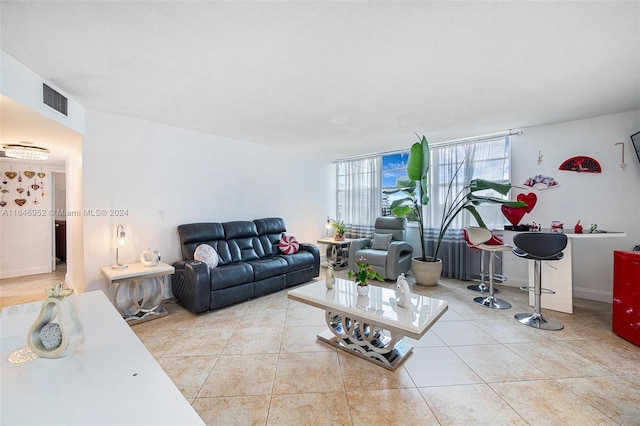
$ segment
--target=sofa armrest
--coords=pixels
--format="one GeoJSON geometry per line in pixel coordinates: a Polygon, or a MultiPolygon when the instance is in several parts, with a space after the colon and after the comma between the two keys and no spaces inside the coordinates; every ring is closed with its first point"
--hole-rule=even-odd
{"type": "Polygon", "coordinates": [[[172,291],[177,300],[186,308],[195,314],[208,311],[210,307],[210,277],[208,265],[203,262],[197,261],[177,261],[173,263],[175,269],[175,273],[172,277],[172,291]]]}
{"type": "Polygon", "coordinates": [[[310,252],[314,257],[314,261],[313,276],[315,277],[319,276],[320,272],[320,253],[318,247],[312,244],[306,243],[299,243],[299,250],[310,252]]]}
{"type": "Polygon", "coordinates": [[[355,263],[358,259],[356,257],[356,251],[366,248],[370,248],[372,239],[366,238],[358,238],[360,239],[355,239],[351,241],[349,248],[349,269],[355,272],[357,268],[355,263]]]}
{"type": "Polygon", "coordinates": [[[389,246],[388,251],[388,257],[394,259],[398,259],[405,254],[409,254],[413,253],[413,247],[406,242],[402,241],[392,241],[389,246]]]}

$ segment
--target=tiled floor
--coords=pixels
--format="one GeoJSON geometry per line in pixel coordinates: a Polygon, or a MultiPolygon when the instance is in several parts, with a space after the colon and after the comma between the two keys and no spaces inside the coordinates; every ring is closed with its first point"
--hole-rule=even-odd
{"type": "Polygon", "coordinates": [[[539,425],[640,424],[640,348],[611,333],[611,304],[577,299],[574,316],[550,311],[546,314],[565,323],[565,329],[557,332],[530,329],[513,320],[514,313],[530,311],[524,291],[503,286],[500,296],[515,305],[509,310],[491,310],[474,304],[471,299],[478,294],[466,289],[467,282],[443,279],[435,289],[412,286],[414,291],[449,301],[449,311],[415,346],[413,353],[396,371],[392,372],[318,341],[315,334],[325,329],[323,311],[287,299],[284,291],[214,312],[194,316],[176,303],[166,303],[170,316],[133,326],[134,330],[207,424],[262,425],[414,425],[525,424],[539,425]]]}
{"type": "MultiPolygon", "coordinates": [[[[515,305],[509,310],[492,310],[476,305],[470,300],[478,294],[466,289],[467,282],[443,279],[435,289],[411,285],[413,291],[449,301],[449,310],[419,342],[411,341],[415,348],[410,357],[394,373],[318,341],[315,335],[325,329],[323,311],[287,299],[284,291],[211,313],[193,315],[176,303],[166,303],[170,316],[133,326],[134,330],[207,424],[260,425],[360,425],[379,425],[560,424],[570,425],[597,424],[640,425],[640,348],[619,338],[611,332],[611,304],[575,299],[575,315],[545,312],[564,323],[565,329],[556,333],[527,328],[513,320],[513,313],[529,312],[526,293],[502,285],[500,296],[515,305]]],[[[64,269],[58,273],[0,281],[0,307],[44,298],[44,288],[64,279],[64,269]]]]}

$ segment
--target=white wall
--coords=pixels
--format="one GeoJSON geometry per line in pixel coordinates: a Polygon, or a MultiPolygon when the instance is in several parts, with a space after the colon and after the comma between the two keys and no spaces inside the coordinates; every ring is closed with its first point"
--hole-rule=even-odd
{"type": "Polygon", "coordinates": [[[2,199],[8,204],[0,209],[0,278],[6,278],[51,272],[53,263],[53,208],[51,192],[52,186],[52,168],[37,163],[0,158],[0,186],[10,192],[2,195],[2,199]],[[42,179],[36,175],[32,178],[27,178],[23,173],[28,170],[46,173],[42,179]],[[20,173],[23,182],[18,182],[19,175],[12,179],[5,178],[5,172],[11,171],[20,173]],[[28,201],[22,207],[15,203],[15,199],[24,199],[28,201]],[[43,197],[41,188],[35,190],[30,187],[33,185],[44,186],[45,197],[43,197]],[[15,190],[21,186],[24,191],[21,195],[15,190]],[[2,183],[6,179],[7,184],[2,183]]]}
{"type": "Polygon", "coordinates": [[[0,50],[0,92],[18,102],[47,117],[81,134],[84,134],[84,107],[70,97],[63,91],[50,82],[45,80],[8,54],[0,50]],[[42,86],[43,82],[67,98],[67,115],[62,114],[47,105],[43,103],[42,86]]]}
{"type": "Polygon", "coordinates": [[[254,144],[103,112],[87,110],[83,146],[83,168],[84,208],[94,211],[120,209],[126,212],[124,216],[84,216],[85,290],[106,289],[100,268],[115,262],[115,252],[112,243],[117,225],[123,224],[131,246],[120,250],[120,260],[128,263],[139,261],[140,253],[147,248],[159,250],[163,260],[169,264],[181,258],[177,230],[177,225],[194,222],[219,222],[277,216],[284,218],[288,230],[301,241],[312,242],[324,235],[325,218],[335,211],[335,178],[333,165],[317,158],[254,144]]]}
{"type": "MultiPolygon", "coordinates": [[[[633,246],[640,243],[640,165],[631,146],[630,135],[640,130],[640,110],[629,112],[546,126],[528,128],[520,135],[512,138],[512,182],[516,185],[522,185],[528,177],[540,174],[554,177],[559,183],[559,188],[541,190],[528,188],[513,191],[512,199],[519,193],[535,192],[538,198],[537,204],[532,212],[523,218],[522,223],[537,222],[548,228],[553,220],[564,222],[565,228],[571,229],[579,219],[584,226],[595,222],[599,229],[626,232],[627,238],[585,239],[573,240],[574,297],[611,302],[612,282],[612,254],[614,250],[631,250],[633,246]],[[571,172],[557,170],[564,160],[579,155],[591,156],[600,163],[602,170],[600,174],[571,172]],[[621,149],[617,142],[625,142],[625,160],[628,164],[626,171],[620,169],[621,149]],[[541,164],[536,163],[539,150],[543,156],[541,164]]],[[[523,285],[527,279],[527,262],[512,256],[505,256],[504,272],[509,278],[509,285],[523,285]]]]}

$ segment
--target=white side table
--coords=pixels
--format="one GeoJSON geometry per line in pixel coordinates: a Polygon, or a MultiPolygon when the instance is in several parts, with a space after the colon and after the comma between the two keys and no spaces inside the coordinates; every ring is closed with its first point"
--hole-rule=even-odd
{"type": "Polygon", "coordinates": [[[109,266],[101,268],[102,274],[108,281],[108,291],[111,301],[121,314],[124,319],[131,325],[168,315],[168,311],[161,305],[164,293],[164,277],[175,273],[175,267],[161,262],[154,266],[146,266],[141,263],[131,263],[124,269],[114,269],[109,266]],[[119,300],[120,289],[124,289],[126,298],[119,300]]]}

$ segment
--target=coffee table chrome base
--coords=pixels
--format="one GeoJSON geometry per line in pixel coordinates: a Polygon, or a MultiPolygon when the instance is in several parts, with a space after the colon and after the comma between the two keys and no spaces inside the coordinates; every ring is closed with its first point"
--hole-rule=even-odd
{"type": "Polygon", "coordinates": [[[508,302],[501,299],[498,299],[492,296],[486,297],[477,297],[473,299],[475,303],[485,306],[489,308],[498,309],[509,309],[512,305],[508,302]]]}
{"type": "Polygon", "coordinates": [[[530,327],[546,330],[556,331],[561,330],[564,328],[563,324],[558,321],[548,318],[547,318],[540,314],[532,313],[520,313],[515,315],[514,314],[514,318],[521,323],[530,327]]]}
{"type": "Polygon", "coordinates": [[[377,325],[369,323],[363,319],[345,316],[341,313],[327,311],[325,317],[329,329],[317,335],[318,339],[359,357],[393,371],[400,365],[412,351],[413,347],[403,341],[403,336],[396,336],[390,331],[381,329],[377,325]]]}

